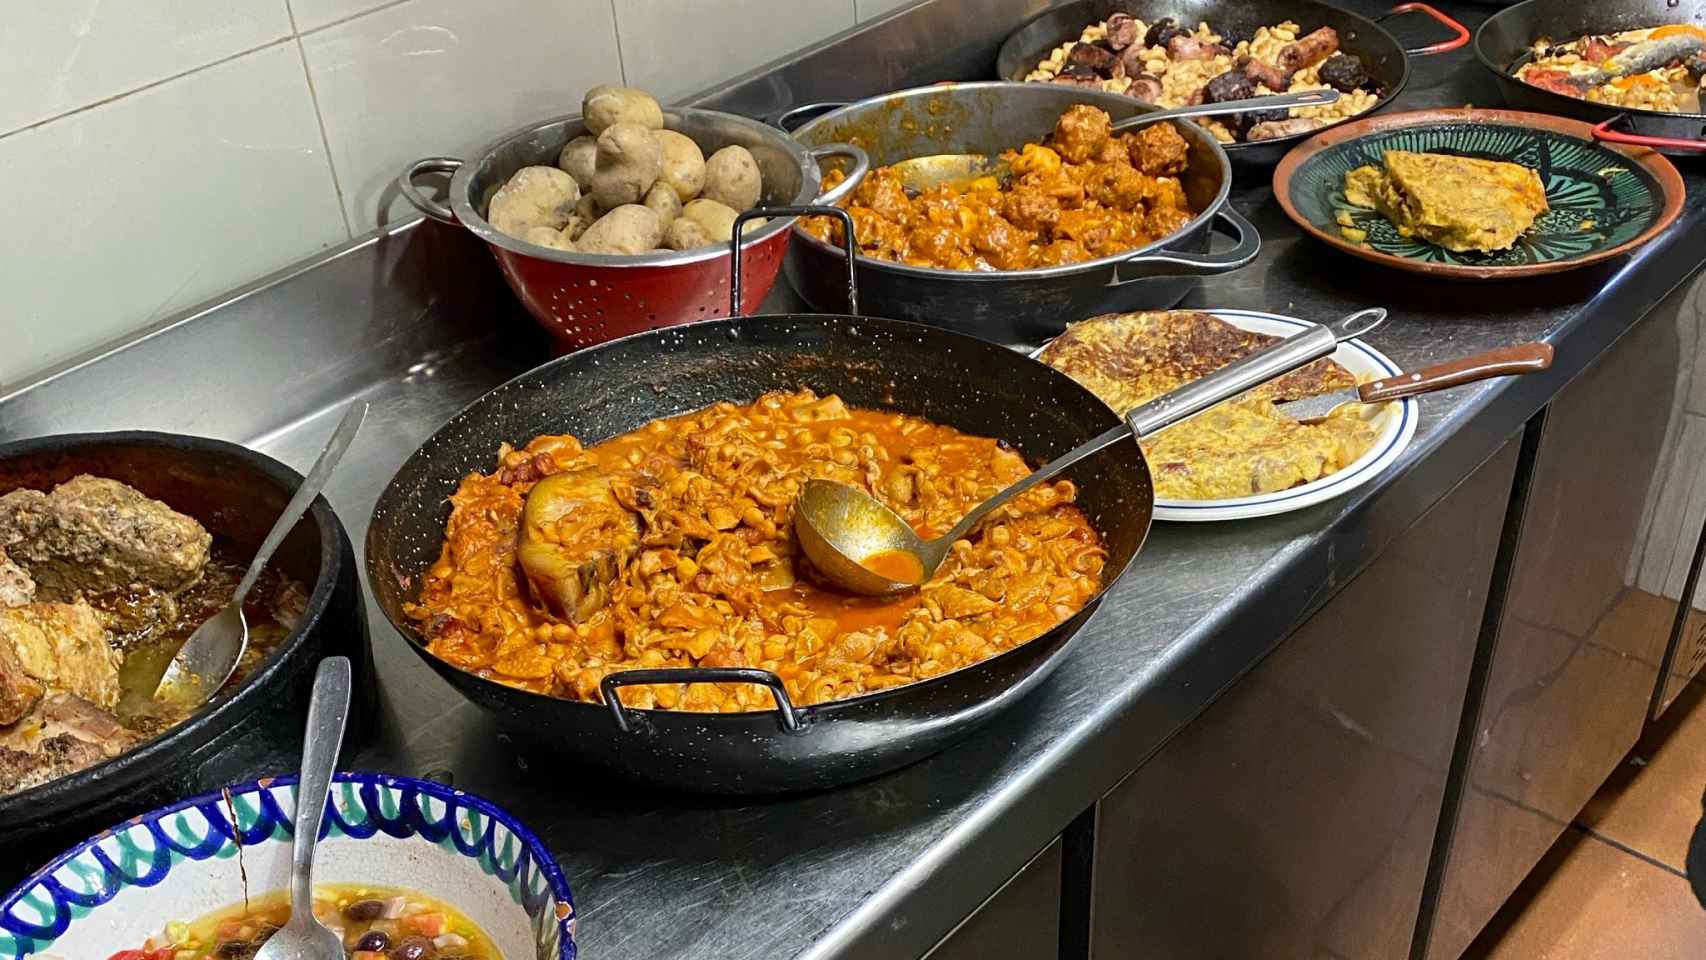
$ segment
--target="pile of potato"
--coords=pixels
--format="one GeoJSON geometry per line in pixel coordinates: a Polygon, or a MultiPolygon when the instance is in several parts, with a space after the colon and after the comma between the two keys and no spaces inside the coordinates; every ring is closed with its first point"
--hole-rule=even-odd
{"type": "MultiPolygon", "coordinates": [[[[556,166],[530,166],[520,169],[490,198],[487,219],[497,230],[515,238],[549,248],[587,253],[641,254],[659,250],[687,250],[731,240],[736,214],[756,206],[763,192],[758,163],[746,148],[732,144],[707,157],[691,138],[663,127],[663,113],[656,99],[636,88],[601,85],[586,92],[581,111],[588,134],[572,139],[560,152],[556,166]]],[[[743,233],[763,224],[756,220],[745,225],[743,233]]]]}

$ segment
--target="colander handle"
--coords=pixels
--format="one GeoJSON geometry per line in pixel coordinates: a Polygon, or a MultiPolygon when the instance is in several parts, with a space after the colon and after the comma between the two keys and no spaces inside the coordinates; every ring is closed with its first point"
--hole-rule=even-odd
{"type": "Polygon", "coordinates": [[[398,188],[407,201],[424,215],[444,223],[454,225],[458,222],[452,210],[447,206],[422,194],[413,182],[420,176],[428,173],[453,174],[465,163],[461,159],[445,157],[432,157],[418,160],[408,165],[397,180],[398,188]]]}
{"type": "Polygon", "coordinates": [[[850,214],[843,208],[821,205],[796,205],[752,208],[738,215],[733,224],[731,242],[730,317],[741,317],[742,244],[738,242],[744,224],[754,219],[787,216],[836,216],[842,221],[844,232],[843,246],[847,264],[847,313],[858,316],[858,288],[855,259],[857,247],[854,234],[854,224],[850,214]]]}
{"type": "Polygon", "coordinates": [[[829,157],[844,157],[851,160],[851,164],[842,182],[820,194],[814,202],[818,204],[835,204],[856,188],[869,172],[871,165],[869,155],[860,147],[847,143],[833,143],[811,148],[808,151],[815,161],[829,157]]]}

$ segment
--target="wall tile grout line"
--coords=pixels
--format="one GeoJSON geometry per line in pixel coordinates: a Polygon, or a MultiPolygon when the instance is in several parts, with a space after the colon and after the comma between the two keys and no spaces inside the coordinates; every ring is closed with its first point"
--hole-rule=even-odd
{"type": "Polygon", "coordinates": [[[619,0],[610,0],[615,47],[619,70],[624,85],[628,84],[621,34],[619,0]]]}
{"type": "MultiPolygon", "coordinates": [[[[411,2],[413,0],[388,0],[388,2],[333,20],[304,31],[297,31],[298,37],[307,37],[344,24],[411,2]]],[[[294,29],[294,16],[292,19],[294,29]]]]}
{"type": "Polygon", "coordinates": [[[295,37],[292,33],[249,48],[244,49],[197,66],[138,86],[132,87],[88,103],[47,117],[8,131],[0,132],[0,141],[37,129],[67,118],[78,115],[135,95],[228,63],[246,56],[294,41],[295,37]]]}
{"type": "Polygon", "coordinates": [[[337,205],[346,233],[346,239],[353,239],[354,234],[341,183],[330,145],[325,123],[311,71],[307,63],[305,49],[290,0],[284,0],[286,9],[305,79],[325,155],[326,162],[332,181],[337,205]]]}

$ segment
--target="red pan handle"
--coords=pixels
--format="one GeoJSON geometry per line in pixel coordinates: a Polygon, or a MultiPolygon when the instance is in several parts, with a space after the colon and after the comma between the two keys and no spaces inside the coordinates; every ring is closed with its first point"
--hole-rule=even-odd
{"type": "Polygon", "coordinates": [[[1706,139],[1681,139],[1650,136],[1624,132],[1612,129],[1613,125],[1625,119],[1627,115],[1621,113],[1593,127],[1592,133],[1593,139],[1619,144],[1648,147],[1663,150],[1706,151],[1706,139]]]}
{"type": "Polygon", "coordinates": [[[1381,22],[1392,17],[1408,13],[1417,12],[1425,14],[1454,32],[1455,36],[1451,39],[1416,48],[1405,49],[1405,53],[1414,56],[1424,56],[1448,52],[1462,48],[1470,42],[1471,33],[1463,24],[1430,4],[1419,2],[1405,2],[1393,7],[1388,13],[1378,18],[1381,22]]]}

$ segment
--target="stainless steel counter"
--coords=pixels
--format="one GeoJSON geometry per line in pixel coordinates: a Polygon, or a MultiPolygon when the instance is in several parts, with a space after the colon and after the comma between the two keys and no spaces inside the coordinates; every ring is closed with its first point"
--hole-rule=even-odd
{"type": "MultiPolygon", "coordinates": [[[[1691,195],[1677,228],[1627,261],[1542,281],[1471,286],[1425,282],[1360,264],[1299,236],[1273,202],[1264,171],[1244,171],[1233,202],[1261,227],[1266,248],[1254,266],[1202,285],[1186,302],[1330,317],[1365,304],[1387,304],[1396,317],[1370,339],[1402,365],[1542,336],[1559,348],[1550,373],[1428,396],[1414,445],[1382,480],[1334,502],[1288,516],[1235,524],[1158,527],[1147,549],[1087,626],[1074,654],[1035,695],[978,736],[938,757],[876,781],[830,793],[755,804],[647,794],[591,781],[546,757],[517,755],[476,712],[422,666],[390,627],[370,612],[382,685],[380,719],[349,763],[405,773],[437,773],[502,802],[536,828],[561,859],[575,893],[588,958],[920,956],[1367,565],[1706,258],[1706,167],[1684,168],[1691,195]]],[[[399,462],[462,403],[547,357],[547,346],[504,288],[484,250],[456,231],[413,221],[356,242],[0,399],[0,440],[52,432],[126,428],[166,429],[240,440],[304,468],[350,397],[369,398],[374,413],[328,493],[360,550],[371,503],[399,462]]],[[[912,82],[983,75],[1008,27],[1042,4],[1036,0],[937,0],[707,94],[702,101],[759,114],[811,98],[855,96],[912,82]]],[[[1400,106],[1494,102],[1493,91],[1464,52],[1421,61],[1400,106]]],[[[1402,23],[1399,38],[1420,42],[1428,25],[1402,23]]],[[[284,757],[253,757],[256,769],[292,767],[284,757]]],[[[1443,4],[1472,23],[1486,8],[1443,4]]],[[[789,309],[790,296],[778,290],[769,305],[789,309]]]]}

